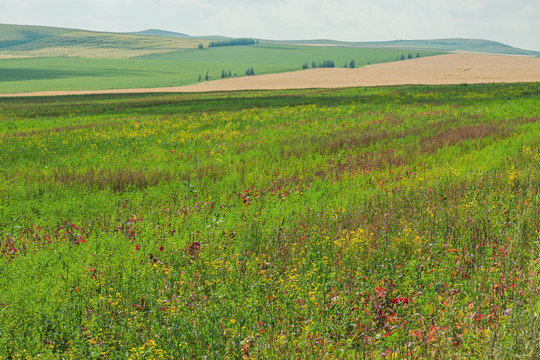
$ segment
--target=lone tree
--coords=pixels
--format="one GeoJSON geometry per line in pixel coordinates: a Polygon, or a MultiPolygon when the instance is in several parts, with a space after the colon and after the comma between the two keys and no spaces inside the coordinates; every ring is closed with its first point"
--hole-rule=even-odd
{"type": "Polygon", "coordinates": [[[206,72],[205,79],[207,82],[209,79],[209,74],[210,73],[206,72]]]}
{"type": "Polygon", "coordinates": [[[355,65],[355,61],[354,59],[350,61],[349,64],[349,68],[353,68],[357,67],[355,65]]]}
{"type": "Polygon", "coordinates": [[[400,60],[405,60],[405,58],[404,54],[401,54],[400,60]]]}
{"type": "Polygon", "coordinates": [[[408,59],[412,59],[412,57],[413,57],[411,53],[408,53],[408,59]]]}
{"type": "Polygon", "coordinates": [[[421,57],[420,56],[419,52],[417,52],[416,57],[417,58],[421,57]]]}
{"type": "Polygon", "coordinates": [[[203,49],[204,47],[202,43],[198,45],[199,50],[200,49],[203,49]]]}

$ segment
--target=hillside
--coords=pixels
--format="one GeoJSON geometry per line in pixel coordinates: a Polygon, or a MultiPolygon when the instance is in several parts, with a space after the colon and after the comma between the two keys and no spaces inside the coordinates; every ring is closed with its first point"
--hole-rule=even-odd
{"type": "Polygon", "coordinates": [[[207,43],[206,40],[191,38],[178,38],[159,36],[125,34],[87,31],[83,30],[29,26],[7,25],[0,25],[0,58],[47,57],[73,57],[92,58],[125,59],[143,55],[156,54],[197,48],[200,43],[207,43]]]}
{"type": "Polygon", "coordinates": [[[9,25],[0,24],[0,49],[3,49],[32,42],[44,38],[58,36],[73,31],[68,29],[47,27],[31,26],[9,25]]]}
{"type": "Polygon", "coordinates": [[[493,41],[477,39],[469,39],[454,38],[450,39],[411,40],[379,41],[381,42],[347,42],[324,39],[320,40],[271,41],[265,40],[266,43],[284,44],[315,45],[341,46],[345,46],[365,48],[392,49],[415,50],[425,50],[449,52],[469,52],[499,54],[516,55],[533,56],[540,57],[540,52],[516,48],[508,45],[493,41]]]}
{"type": "MultiPolygon", "coordinates": [[[[197,48],[201,43],[206,46],[210,40],[225,40],[230,38],[216,35],[208,36],[192,36],[182,33],[153,29],[128,33],[112,33],[50,27],[13,25],[0,24],[0,58],[27,57],[53,57],[58,56],[100,58],[130,58],[149,55],[168,53],[197,48]]],[[[325,39],[307,40],[292,40],[288,41],[265,39],[256,39],[263,44],[292,45],[322,45],[371,49],[383,49],[390,50],[447,52],[460,51],[499,54],[504,54],[534,56],[540,56],[540,52],[521,49],[494,41],[474,39],[451,38],[449,39],[410,40],[402,40],[371,42],[348,42],[325,39]]]]}
{"type": "Polygon", "coordinates": [[[186,34],[168,31],[161,30],[157,29],[147,29],[147,30],[136,32],[130,32],[126,34],[136,35],[151,36],[171,37],[176,38],[180,37],[181,38],[190,37],[190,36],[186,34]]]}

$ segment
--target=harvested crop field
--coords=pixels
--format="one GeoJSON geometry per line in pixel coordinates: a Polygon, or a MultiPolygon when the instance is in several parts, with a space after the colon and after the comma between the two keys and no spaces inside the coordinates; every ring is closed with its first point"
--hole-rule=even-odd
{"type": "Polygon", "coordinates": [[[0,95],[4,96],[15,95],[21,96],[34,95],[65,95],[119,93],[183,92],[197,92],[276,89],[334,88],[343,87],[418,84],[436,85],[441,84],[534,82],[540,81],[540,58],[517,56],[492,55],[461,53],[456,53],[396,62],[377,64],[354,69],[339,68],[306,70],[286,73],[236,78],[205,82],[179,87],[124,89],[85,91],[38,92],[0,95]]]}

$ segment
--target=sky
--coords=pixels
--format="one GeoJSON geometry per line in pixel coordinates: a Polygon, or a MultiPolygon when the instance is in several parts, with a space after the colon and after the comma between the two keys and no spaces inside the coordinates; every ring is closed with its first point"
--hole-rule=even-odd
{"type": "Polygon", "coordinates": [[[54,26],[99,31],[125,32],[158,29],[183,33],[194,36],[215,35],[281,40],[329,39],[348,41],[370,41],[450,38],[454,37],[493,40],[524,49],[540,51],[540,0],[331,0],[122,0],[0,0],[0,23],[11,24],[54,26]]]}

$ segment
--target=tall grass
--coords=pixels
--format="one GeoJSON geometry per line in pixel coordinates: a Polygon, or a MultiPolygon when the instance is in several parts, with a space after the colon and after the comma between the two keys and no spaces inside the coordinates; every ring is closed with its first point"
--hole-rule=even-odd
{"type": "Polygon", "coordinates": [[[531,84],[343,89],[192,95],[104,96],[3,100],[0,104],[0,358],[156,358],[408,358],[538,358],[539,290],[540,160],[538,114],[539,84],[531,84]]]}

